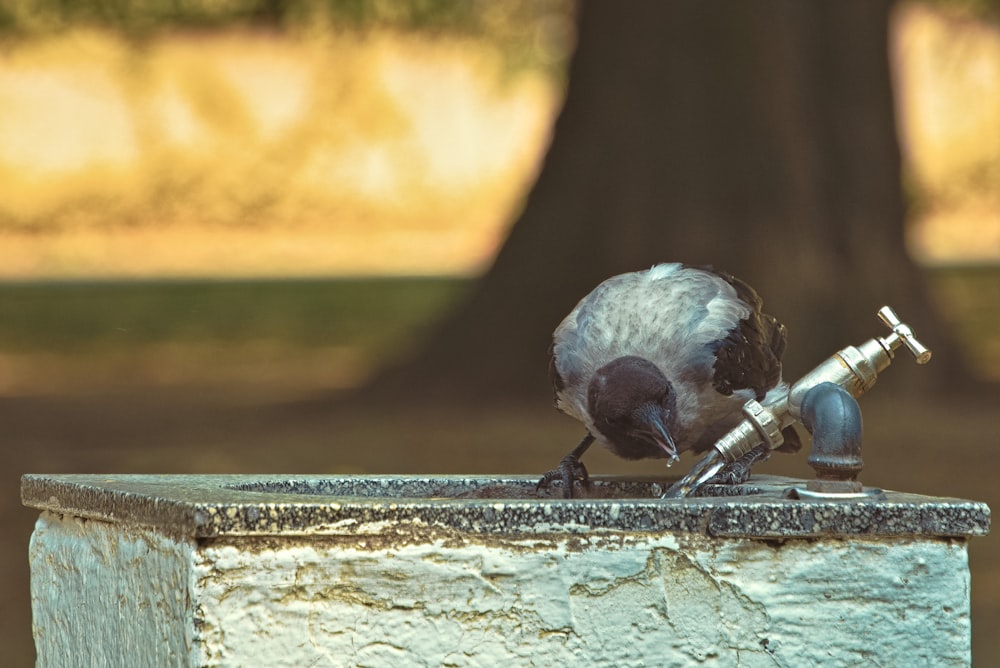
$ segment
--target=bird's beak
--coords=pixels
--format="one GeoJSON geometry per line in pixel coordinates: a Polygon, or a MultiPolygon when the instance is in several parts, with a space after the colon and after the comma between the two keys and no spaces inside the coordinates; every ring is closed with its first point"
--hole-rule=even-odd
{"type": "Polygon", "coordinates": [[[652,436],[655,443],[666,453],[669,460],[667,465],[669,466],[679,459],[675,443],[659,414],[654,414],[650,416],[649,421],[652,427],[652,436]]]}

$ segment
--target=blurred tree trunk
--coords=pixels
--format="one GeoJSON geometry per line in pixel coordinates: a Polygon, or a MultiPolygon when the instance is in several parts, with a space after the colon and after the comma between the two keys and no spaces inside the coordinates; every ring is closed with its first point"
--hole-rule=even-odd
{"type": "MultiPolygon", "coordinates": [[[[568,92],[541,175],[504,247],[467,302],[445,320],[414,361],[379,378],[375,387],[412,396],[510,397],[548,393],[547,350],[553,328],[580,298],[607,276],[665,261],[711,264],[744,278],[760,291],[768,310],[787,324],[790,334],[785,376],[793,380],[845,345],[858,343],[882,331],[874,312],[888,302],[930,346],[946,344],[925,299],[920,275],[904,252],[901,181],[888,56],[889,1],[650,2],[584,2],[580,8],[579,45],[571,65],[568,92]]],[[[913,378],[941,377],[958,362],[939,360],[913,378]]],[[[896,367],[914,367],[912,360],[899,360],[896,367]]]]}

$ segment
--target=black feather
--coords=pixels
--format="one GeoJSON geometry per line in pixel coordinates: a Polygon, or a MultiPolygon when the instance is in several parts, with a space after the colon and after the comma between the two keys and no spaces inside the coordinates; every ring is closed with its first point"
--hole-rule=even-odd
{"type": "Polygon", "coordinates": [[[772,316],[761,311],[763,302],[759,295],[749,284],[730,274],[708,267],[702,269],[714,273],[731,285],[741,300],[749,306],[750,312],[725,338],[719,341],[715,350],[716,360],[714,367],[714,387],[722,394],[729,395],[740,389],[753,389],[758,401],[763,399],[769,389],[779,382],[781,375],[781,359],[786,345],[787,335],[785,327],[772,316]]]}

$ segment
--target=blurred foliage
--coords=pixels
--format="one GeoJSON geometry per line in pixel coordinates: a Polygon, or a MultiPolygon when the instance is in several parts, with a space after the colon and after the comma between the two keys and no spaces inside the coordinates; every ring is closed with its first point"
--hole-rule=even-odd
{"type": "Polygon", "coordinates": [[[909,219],[908,246],[918,261],[926,263],[996,260],[1000,255],[1000,192],[996,187],[1000,174],[1000,23],[989,12],[1000,6],[1000,2],[921,2],[902,4],[895,18],[892,56],[898,108],[897,120],[904,158],[903,189],[907,199],[909,219]]]}
{"type": "Polygon", "coordinates": [[[995,23],[1000,23],[1000,0],[923,0],[923,3],[940,8],[957,12],[976,19],[989,21],[995,23]]]}
{"type": "Polygon", "coordinates": [[[466,36],[491,42],[500,47],[514,65],[541,66],[561,66],[565,54],[571,50],[572,34],[565,19],[574,12],[574,0],[372,0],[0,0],[0,35],[26,37],[50,34],[81,27],[110,29],[140,40],[166,30],[183,29],[204,30],[235,26],[259,27],[287,31],[335,28],[361,31],[375,27],[466,36]]]}
{"type": "MultiPolygon", "coordinates": [[[[512,2],[298,2],[154,0],[108,1],[0,0],[0,182],[7,186],[0,202],[0,228],[23,234],[168,226],[327,230],[337,236],[334,252],[353,239],[392,229],[437,232],[443,220],[462,221],[462,238],[437,243],[436,248],[473,246],[477,259],[496,234],[497,221],[506,218],[532,176],[549,129],[573,35],[572,1],[512,2]]],[[[0,245],[0,265],[28,267],[27,273],[65,275],[42,248],[37,262],[9,243],[0,245]]],[[[321,273],[316,266],[336,266],[342,258],[328,254],[299,273],[321,273]]]]}

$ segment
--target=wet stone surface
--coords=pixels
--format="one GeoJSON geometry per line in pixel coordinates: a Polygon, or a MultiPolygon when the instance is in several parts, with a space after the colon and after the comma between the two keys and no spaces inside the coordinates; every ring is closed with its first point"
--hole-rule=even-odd
{"type": "Polygon", "coordinates": [[[962,537],[988,534],[991,510],[984,503],[887,491],[868,498],[825,500],[789,498],[788,489],[805,486],[805,481],[773,476],[756,476],[740,487],[707,486],[699,498],[661,500],[660,496],[671,481],[596,477],[584,498],[562,499],[560,489],[536,490],[537,478],[526,476],[327,476],[255,475],[28,475],[22,477],[22,502],[28,507],[87,518],[159,529],[171,534],[190,537],[312,535],[372,536],[435,531],[508,535],[608,532],[684,532],[711,536],[774,539],[801,537],[859,536],[923,536],[962,537]]]}

